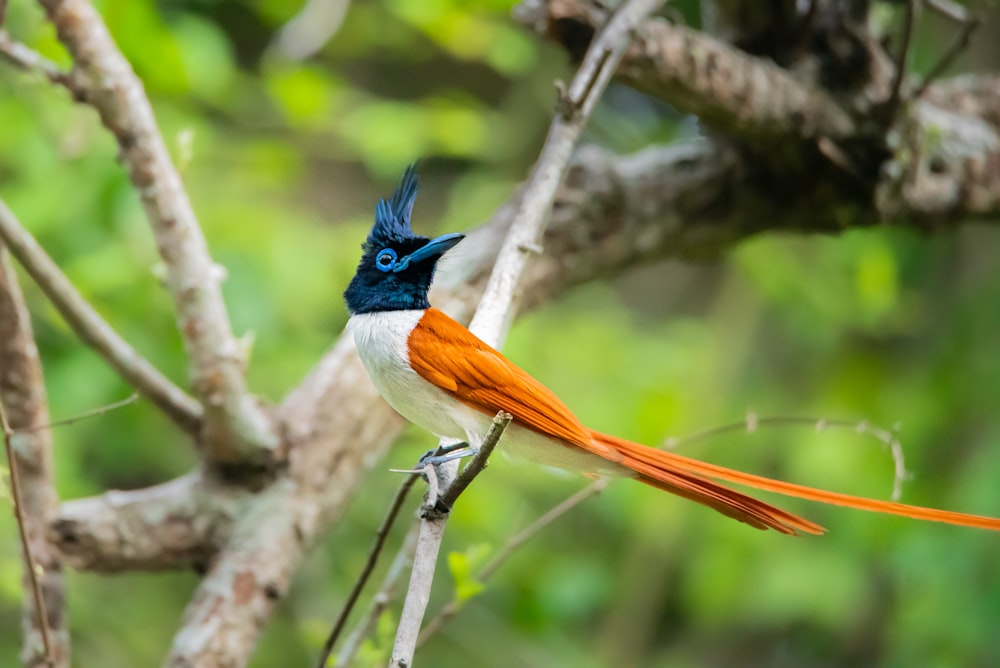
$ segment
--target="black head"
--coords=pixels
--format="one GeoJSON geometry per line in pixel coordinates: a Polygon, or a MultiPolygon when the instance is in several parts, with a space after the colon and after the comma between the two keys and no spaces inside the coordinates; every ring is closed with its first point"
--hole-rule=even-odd
{"type": "Polygon", "coordinates": [[[463,238],[463,234],[450,234],[431,239],[413,234],[410,225],[410,219],[418,188],[418,181],[414,165],[410,165],[406,170],[391,200],[380,200],[377,205],[374,225],[362,247],[363,255],[355,274],[344,295],[349,311],[354,314],[382,311],[425,309],[429,307],[427,296],[437,263],[441,256],[463,238]]]}

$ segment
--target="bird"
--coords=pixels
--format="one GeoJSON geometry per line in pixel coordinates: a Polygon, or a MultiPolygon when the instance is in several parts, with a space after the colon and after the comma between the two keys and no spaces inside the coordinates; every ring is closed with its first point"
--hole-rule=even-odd
{"type": "Polygon", "coordinates": [[[476,452],[490,429],[494,416],[503,411],[513,416],[499,443],[500,450],[558,468],[580,471],[588,476],[624,476],[698,503],[755,528],[792,535],[825,533],[825,527],[732,488],[733,484],[832,505],[980,529],[1000,530],[1000,519],[838,493],[746,473],[588,429],[553,392],[447,314],[429,305],[428,294],[439,259],[465,238],[460,232],[430,238],[414,234],[410,223],[418,188],[416,164],[407,167],[392,197],[377,202],[373,226],[362,246],[362,258],[343,296],[350,314],[347,329],[353,336],[357,352],[380,395],[404,418],[441,438],[457,439],[476,452]]]}

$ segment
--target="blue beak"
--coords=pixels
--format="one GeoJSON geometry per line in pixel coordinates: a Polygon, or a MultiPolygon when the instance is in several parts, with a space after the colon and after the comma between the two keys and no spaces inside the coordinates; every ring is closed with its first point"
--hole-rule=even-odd
{"type": "Polygon", "coordinates": [[[439,257],[452,248],[466,236],[460,233],[452,233],[443,235],[433,239],[424,246],[416,251],[400,259],[393,269],[394,274],[407,269],[410,264],[433,258],[439,257]]]}

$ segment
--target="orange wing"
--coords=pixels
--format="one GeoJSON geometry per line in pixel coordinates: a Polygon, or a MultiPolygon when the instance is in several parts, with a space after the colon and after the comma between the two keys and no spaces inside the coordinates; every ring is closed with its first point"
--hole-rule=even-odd
{"type": "Polygon", "coordinates": [[[575,446],[631,470],[640,481],[708,506],[724,514],[761,529],[770,528],[788,534],[803,532],[818,534],[825,530],[819,525],[719,484],[719,480],[828,504],[917,519],[1000,531],[1000,519],[870,499],[822,490],[754,475],[703,462],[589,430],[582,425],[568,408],[548,389],[444,313],[430,308],[409,336],[410,364],[419,375],[466,404],[489,415],[505,410],[522,426],[560,441],[569,447],[575,446]]]}
{"type": "Polygon", "coordinates": [[[430,307],[410,334],[408,343],[411,366],[421,377],[451,394],[468,405],[491,415],[503,410],[511,414],[521,424],[537,432],[583,447],[590,442],[589,432],[555,394],[474,335],[466,328],[439,310],[430,307]]]}

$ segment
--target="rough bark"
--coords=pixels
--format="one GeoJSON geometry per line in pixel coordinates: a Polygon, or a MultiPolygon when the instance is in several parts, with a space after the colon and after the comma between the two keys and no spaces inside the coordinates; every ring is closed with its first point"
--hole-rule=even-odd
{"type": "MultiPolygon", "coordinates": [[[[58,500],[53,483],[51,435],[48,429],[37,429],[13,434],[12,441],[14,456],[21,483],[21,514],[26,527],[33,564],[25,564],[22,662],[26,667],[35,668],[50,665],[45,655],[37,609],[32,595],[33,587],[28,569],[33,567],[40,582],[55,668],[69,667],[70,639],[64,616],[64,587],[60,554],[46,538],[46,526],[58,510],[58,500]]],[[[46,396],[38,351],[33,336],[29,314],[5,247],[0,241],[0,397],[10,428],[23,430],[46,425],[49,420],[46,396]]]]}
{"type": "MultiPolygon", "coordinates": [[[[912,86],[904,77],[899,105],[894,103],[892,87],[897,70],[877,35],[868,34],[860,7],[818,1],[818,14],[810,19],[794,11],[796,3],[778,3],[785,10],[773,14],[756,7],[753,21],[748,20],[748,2],[717,2],[718,33],[756,49],[759,54],[721,42],[718,38],[653,18],[640,28],[636,45],[625,55],[618,79],[699,117],[720,147],[739,149],[744,190],[771,202],[839,212],[832,229],[879,223],[926,225],[961,222],[973,218],[995,220],[1000,208],[1000,136],[995,75],[972,75],[932,83],[920,99],[906,97],[912,86]],[[784,40],[762,39],[765,25],[786,35],[784,40]]],[[[586,45],[606,11],[601,5],[580,0],[525,0],[516,15],[523,24],[563,45],[572,57],[586,45]]]]}

